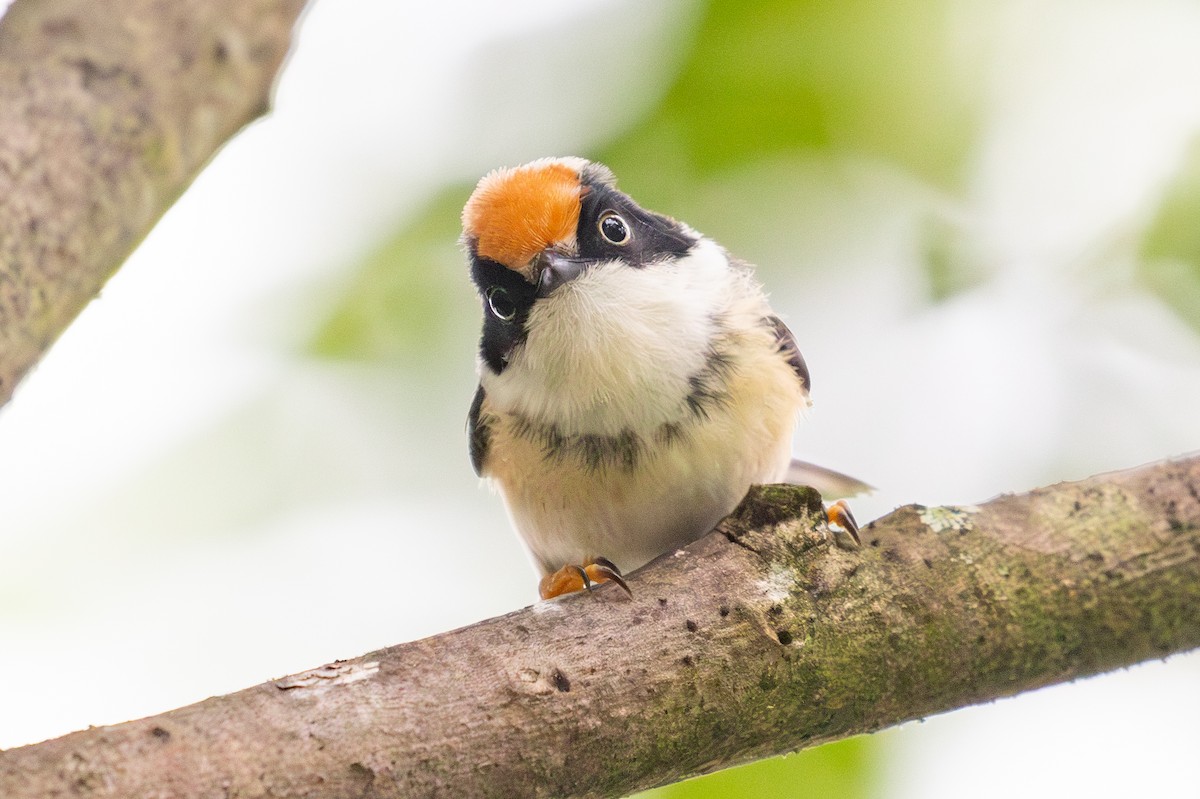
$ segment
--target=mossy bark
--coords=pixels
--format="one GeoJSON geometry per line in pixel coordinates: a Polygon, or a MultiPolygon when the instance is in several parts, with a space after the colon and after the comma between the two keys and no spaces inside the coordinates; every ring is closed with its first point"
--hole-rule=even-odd
{"type": "Polygon", "coordinates": [[[612,586],[538,605],[425,640],[405,644],[140,721],[83,732],[0,754],[0,794],[11,799],[61,795],[191,797],[619,796],[693,775],[1200,646],[1200,458],[1191,458],[999,498],[978,507],[942,508],[904,507],[864,528],[862,549],[839,549],[825,531],[818,497],[807,488],[758,487],[717,531],[684,550],[665,555],[631,577],[632,600],[612,586]]]}
{"type": "Polygon", "coordinates": [[[267,109],[270,89],[289,46],[292,27],[304,5],[303,0],[16,0],[0,20],[0,406],[8,400],[16,384],[100,288],[215,152],[233,134],[267,109]]]}

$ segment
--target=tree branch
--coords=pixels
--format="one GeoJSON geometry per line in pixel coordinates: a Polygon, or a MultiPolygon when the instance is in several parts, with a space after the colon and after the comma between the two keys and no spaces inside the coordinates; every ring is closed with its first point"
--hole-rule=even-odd
{"type": "Polygon", "coordinates": [[[288,49],[293,25],[304,5],[303,0],[105,0],[17,0],[0,21],[0,406],[9,399],[16,384],[99,289],[220,146],[244,125],[267,110],[270,87],[288,49]]]}
{"type": "Polygon", "coordinates": [[[663,556],[631,578],[632,601],[612,586],[528,608],[460,630],[369,654],[140,721],[79,732],[45,743],[0,753],[0,794],[11,799],[65,795],[187,797],[617,796],[690,776],[1196,647],[1200,642],[1200,456],[955,508],[905,507],[867,526],[862,550],[844,551],[829,542],[818,497],[808,488],[760,487],[715,532],[683,551],[663,556]]]}

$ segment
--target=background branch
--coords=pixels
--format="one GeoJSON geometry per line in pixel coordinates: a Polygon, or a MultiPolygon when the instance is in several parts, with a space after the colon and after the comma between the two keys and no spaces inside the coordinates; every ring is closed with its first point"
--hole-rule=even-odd
{"type": "Polygon", "coordinates": [[[13,799],[80,793],[107,796],[617,796],[686,777],[1200,646],[1200,456],[995,499],[979,507],[905,507],[866,527],[861,551],[834,547],[821,527],[820,499],[807,488],[760,487],[712,534],[681,552],[667,554],[632,577],[633,600],[611,587],[528,608],[460,630],[369,654],[140,721],[85,731],[0,754],[0,795],[13,799]]]}
{"type": "Polygon", "coordinates": [[[0,405],[8,401],[18,381],[100,288],[221,145],[247,123],[267,110],[271,85],[290,44],[292,28],[304,5],[303,0],[107,0],[17,0],[0,20],[0,405]]]}

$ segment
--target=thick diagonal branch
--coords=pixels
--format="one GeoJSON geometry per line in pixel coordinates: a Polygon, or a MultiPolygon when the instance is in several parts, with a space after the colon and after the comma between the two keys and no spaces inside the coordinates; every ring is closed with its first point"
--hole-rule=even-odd
{"type": "Polygon", "coordinates": [[[617,796],[684,777],[1200,646],[1200,458],[1192,458],[1004,497],[974,508],[903,508],[865,528],[863,549],[849,552],[832,545],[822,526],[819,499],[808,489],[776,486],[756,489],[718,531],[686,549],[661,558],[631,578],[632,600],[613,586],[532,607],[432,638],[391,648],[140,721],[83,732],[0,754],[0,794],[10,799],[81,794],[96,796],[448,797],[617,796]]]}
{"type": "Polygon", "coordinates": [[[18,382],[98,290],[215,152],[233,134],[267,109],[270,88],[290,43],[292,27],[304,4],[301,0],[18,0],[0,20],[0,406],[8,400],[18,382]]]}

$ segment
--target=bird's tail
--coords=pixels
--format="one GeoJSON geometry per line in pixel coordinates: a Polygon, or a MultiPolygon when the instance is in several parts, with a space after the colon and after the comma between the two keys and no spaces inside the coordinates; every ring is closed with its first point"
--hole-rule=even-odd
{"type": "Polygon", "coordinates": [[[827,501],[873,491],[874,487],[856,478],[803,460],[792,459],[785,477],[785,483],[814,487],[827,501]]]}

